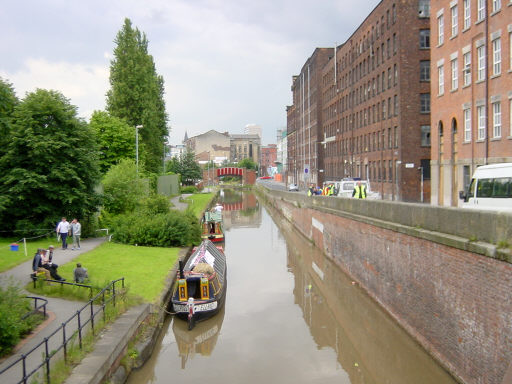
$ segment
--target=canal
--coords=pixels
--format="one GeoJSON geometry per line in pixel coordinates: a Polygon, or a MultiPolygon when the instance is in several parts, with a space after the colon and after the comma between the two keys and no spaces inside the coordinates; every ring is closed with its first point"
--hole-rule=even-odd
{"type": "Polygon", "coordinates": [[[209,383],[213,384],[238,383],[343,383],[442,384],[456,382],[366,294],[362,289],[307,241],[293,230],[290,224],[262,205],[252,193],[225,189],[220,197],[225,207],[223,214],[226,231],[225,251],[228,265],[228,288],[225,309],[213,318],[198,324],[189,332],[185,322],[171,317],[167,318],[152,357],[141,369],[132,373],[128,380],[129,384],[152,383],[209,383]]]}

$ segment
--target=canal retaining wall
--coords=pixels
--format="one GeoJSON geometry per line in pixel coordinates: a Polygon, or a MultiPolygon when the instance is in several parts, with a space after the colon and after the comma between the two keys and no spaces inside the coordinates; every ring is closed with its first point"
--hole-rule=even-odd
{"type": "Polygon", "coordinates": [[[502,384],[512,358],[512,270],[510,246],[512,242],[512,215],[508,214],[437,207],[426,205],[373,200],[362,200],[327,197],[311,197],[289,192],[261,189],[267,201],[349,275],[355,280],[402,326],[436,359],[460,381],[465,383],[502,384]]]}

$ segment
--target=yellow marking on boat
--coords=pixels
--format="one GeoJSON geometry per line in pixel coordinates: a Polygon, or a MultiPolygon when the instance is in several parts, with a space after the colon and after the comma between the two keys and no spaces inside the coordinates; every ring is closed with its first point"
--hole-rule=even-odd
{"type": "Polygon", "coordinates": [[[179,297],[179,301],[187,301],[187,284],[186,279],[182,279],[178,280],[178,287],[179,297]]]}

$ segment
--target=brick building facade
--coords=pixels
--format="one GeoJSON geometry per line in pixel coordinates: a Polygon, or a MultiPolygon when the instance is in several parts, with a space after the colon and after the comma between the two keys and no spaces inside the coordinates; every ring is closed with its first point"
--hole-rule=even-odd
{"type": "Polygon", "coordinates": [[[269,171],[271,167],[276,167],[277,155],[277,144],[269,144],[269,145],[261,147],[261,151],[260,170],[259,174],[263,176],[271,176],[271,173],[269,171]]]}
{"type": "Polygon", "coordinates": [[[458,192],[466,188],[477,165],[512,161],[512,0],[432,0],[431,28],[432,32],[432,153],[432,203],[447,206],[459,206],[458,192]]]}
{"type": "Polygon", "coordinates": [[[322,124],[322,99],[321,82],[322,70],[328,59],[329,54],[332,54],[332,49],[326,48],[317,48],[303,66],[299,75],[293,77],[292,81],[293,105],[287,108],[288,155],[289,169],[287,183],[297,183],[303,188],[310,184],[321,184],[323,180],[322,175],[323,167],[318,145],[322,124]]]}
{"type": "Polygon", "coordinates": [[[346,42],[331,51],[331,58],[323,69],[322,88],[323,92],[321,146],[323,154],[325,180],[339,180],[345,177],[359,177],[370,180],[371,189],[380,194],[382,198],[406,201],[428,201],[430,196],[430,82],[429,71],[430,31],[428,7],[424,7],[424,2],[416,0],[382,0],[346,42]]]}

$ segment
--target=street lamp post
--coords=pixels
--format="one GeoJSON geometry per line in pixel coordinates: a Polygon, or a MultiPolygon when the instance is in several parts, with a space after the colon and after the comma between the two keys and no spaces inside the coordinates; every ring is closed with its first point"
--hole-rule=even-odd
{"type": "Polygon", "coordinates": [[[136,127],[135,125],[136,137],[136,172],[138,177],[138,167],[139,161],[138,144],[138,129],[144,128],[143,127],[143,125],[137,125],[136,127]]]}

